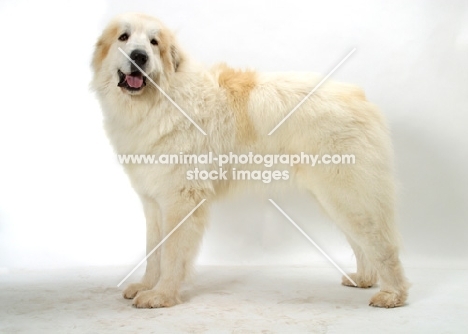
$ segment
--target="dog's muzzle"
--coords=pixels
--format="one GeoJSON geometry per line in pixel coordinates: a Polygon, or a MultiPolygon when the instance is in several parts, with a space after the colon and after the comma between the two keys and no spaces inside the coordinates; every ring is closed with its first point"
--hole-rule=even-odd
{"type": "Polygon", "coordinates": [[[148,56],[146,52],[140,49],[136,49],[131,52],[129,57],[132,61],[130,68],[131,68],[131,74],[126,74],[119,70],[118,71],[119,79],[118,86],[126,89],[130,91],[137,91],[143,88],[146,84],[146,77],[141,73],[140,69],[144,71],[148,60],[148,56]]]}

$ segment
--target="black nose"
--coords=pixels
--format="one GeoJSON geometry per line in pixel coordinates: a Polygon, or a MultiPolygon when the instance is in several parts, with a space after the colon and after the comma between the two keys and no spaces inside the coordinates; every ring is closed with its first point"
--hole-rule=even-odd
{"type": "Polygon", "coordinates": [[[146,63],[148,59],[148,57],[147,53],[143,50],[138,50],[138,49],[131,52],[130,57],[139,67],[143,67],[146,63]]]}

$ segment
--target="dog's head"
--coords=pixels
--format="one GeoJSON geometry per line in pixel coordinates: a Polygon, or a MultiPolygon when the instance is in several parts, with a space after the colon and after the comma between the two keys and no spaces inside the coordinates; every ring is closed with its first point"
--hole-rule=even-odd
{"type": "Polygon", "coordinates": [[[167,76],[177,71],[182,60],[179,49],[171,32],[157,19],[143,14],[127,13],[114,18],[102,34],[97,42],[92,62],[92,66],[95,74],[95,82],[97,77],[101,78],[100,86],[104,83],[120,88],[123,93],[135,95],[140,94],[144,91],[147,83],[146,74],[155,81],[162,74],[167,76]]]}

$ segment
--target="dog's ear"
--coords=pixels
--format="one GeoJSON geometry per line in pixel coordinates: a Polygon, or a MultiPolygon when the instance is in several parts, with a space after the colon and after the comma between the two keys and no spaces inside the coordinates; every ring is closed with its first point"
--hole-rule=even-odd
{"type": "Polygon", "coordinates": [[[105,59],[112,44],[117,38],[118,31],[118,27],[114,25],[107,27],[99,38],[95,46],[95,49],[92,60],[91,65],[94,71],[97,72],[101,68],[103,60],[105,59]]]}
{"type": "Polygon", "coordinates": [[[181,56],[179,51],[175,44],[171,45],[171,54],[174,70],[176,73],[178,69],[181,61],[181,56]]]}
{"type": "Polygon", "coordinates": [[[174,37],[170,31],[165,29],[161,31],[160,38],[160,51],[161,57],[163,64],[165,73],[173,73],[178,71],[180,65],[183,60],[182,55],[174,37]]]}

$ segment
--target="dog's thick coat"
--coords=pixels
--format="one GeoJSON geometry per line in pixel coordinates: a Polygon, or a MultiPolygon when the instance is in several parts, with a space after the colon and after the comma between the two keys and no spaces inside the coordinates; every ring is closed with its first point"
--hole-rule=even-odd
{"type": "MultiPolygon", "coordinates": [[[[319,165],[315,167],[300,165],[289,168],[290,180],[281,182],[304,188],[314,196],[346,235],[356,255],[357,272],[349,275],[360,287],[368,288],[380,278],[381,290],[372,297],[370,305],[392,307],[403,305],[407,297],[408,286],[399,260],[397,234],[394,222],[394,191],[392,148],[384,119],[375,106],[368,102],[360,89],[351,85],[328,81],[321,87],[285,122],[269,137],[268,133],[319,83],[320,77],[302,73],[278,73],[266,74],[232,69],[225,65],[219,65],[206,69],[196,64],[182,51],[171,32],[158,20],[147,15],[131,13],[118,16],[109,25],[98,40],[92,62],[94,76],[92,85],[102,106],[107,133],[118,154],[205,154],[210,151],[216,154],[253,152],[259,154],[297,154],[304,152],[319,154],[355,154],[355,165],[319,165]],[[156,87],[145,79],[118,49],[119,47],[139,63],[142,68],[208,135],[203,135],[156,87]]],[[[179,303],[179,289],[195,258],[205,228],[209,202],[246,182],[224,181],[187,181],[186,172],[197,167],[206,170],[216,170],[217,165],[170,165],[126,164],[125,169],[143,204],[147,227],[147,252],[151,251],[202,199],[208,199],[147,261],[146,272],[141,283],[129,285],[124,292],[124,298],[132,298],[136,307],[164,307],[179,303]]],[[[342,284],[352,286],[351,282],[344,277],[342,284]]]]}

